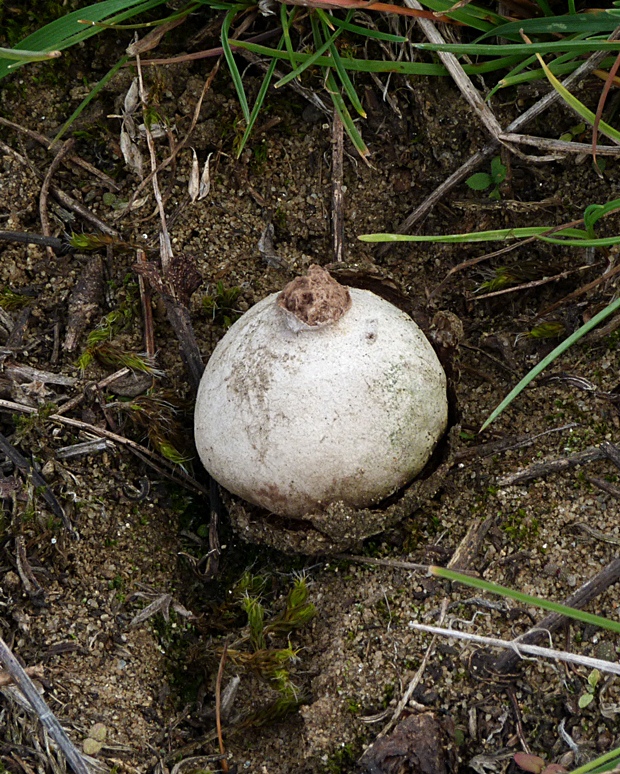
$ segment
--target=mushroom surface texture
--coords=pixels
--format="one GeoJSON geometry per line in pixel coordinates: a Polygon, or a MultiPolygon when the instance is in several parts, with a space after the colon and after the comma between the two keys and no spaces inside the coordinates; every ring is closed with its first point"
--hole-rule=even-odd
{"type": "Polygon", "coordinates": [[[280,293],[272,294],[251,308],[229,330],[216,347],[204,371],[195,406],[195,441],[202,463],[215,480],[231,492],[274,513],[294,518],[317,512],[339,500],[356,509],[375,505],[411,481],[423,468],[447,426],[446,376],[432,347],[411,317],[370,291],[343,287],[319,266],[311,266],[308,275],[294,280],[280,293]]]}

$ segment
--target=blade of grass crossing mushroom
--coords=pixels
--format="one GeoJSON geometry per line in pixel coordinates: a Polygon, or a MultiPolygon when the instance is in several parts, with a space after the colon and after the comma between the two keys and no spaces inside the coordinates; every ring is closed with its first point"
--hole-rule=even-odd
{"type": "Polygon", "coordinates": [[[543,370],[581,338],[601,322],[620,308],[620,298],[618,298],[583,325],[559,345],[525,376],[511,391],[484,422],[479,432],[486,429],[543,370]]]}
{"type": "Polygon", "coordinates": [[[429,573],[448,580],[459,582],[469,586],[505,597],[510,598],[528,605],[533,605],[542,609],[551,611],[579,621],[615,632],[620,634],[620,622],[615,621],[561,604],[537,597],[475,577],[456,572],[439,566],[430,566],[429,573]]]}
{"type": "Polygon", "coordinates": [[[242,5],[236,5],[226,14],[221,30],[221,41],[224,54],[237,94],[246,124],[249,124],[250,118],[250,112],[247,99],[243,85],[242,78],[234,58],[228,37],[233,20],[241,10],[246,7],[242,5]]]}

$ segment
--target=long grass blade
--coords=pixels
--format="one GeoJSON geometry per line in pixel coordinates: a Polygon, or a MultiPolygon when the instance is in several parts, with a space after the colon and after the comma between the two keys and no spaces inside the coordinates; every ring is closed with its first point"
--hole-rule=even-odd
{"type": "Polygon", "coordinates": [[[293,69],[297,68],[297,61],[296,54],[293,47],[290,32],[290,28],[295,17],[297,8],[293,7],[290,12],[290,15],[285,3],[281,3],[280,8],[280,16],[282,29],[286,48],[291,66],[293,69]]]}
{"type": "Polygon", "coordinates": [[[250,112],[248,103],[242,81],[242,78],[233,55],[228,37],[232,23],[239,11],[245,7],[241,5],[236,5],[226,14],[221,30],[221,41],[224,54],[237,94],[246,124],[249,124],[250,118],[250,112]]]}
{"type": "MultiPolygon", "coordinates": [[[[100,28],[81,24],[80,20],[99,21],[106,19],[111,23],[119,23],[130,17],[164,4],[167,0],[104,0],[90,6],[70,13],[46,25],[19,42],[16,48],[37,51],[62,50],[101,32],[100,28]]],[[[0,61],[0,80],[12,71],[6,61],[0,61]]]]}
{"type": "Polygon", "coordinates": [[[44,51],[31,51],[19,49],[12,49],[0,47],[0,59],[4,59],[16,62],[31,63],[29,62],[42,61],[54,58],[58,58],[61,54],[60,50],[44,51]]]}
{"type": "MultiPolygon", "coordinates": [[[[353,84],[346,70],[343,65],[342,59],[334,43],[332,43],[328,49],[333,60],[333,66],[341,82],[345,92],[355,110],[361,117],[366,118],[366,113],[362,106],[353,84]]],[[[324,26],[324,35],[329,35],[327,26],[332,17],[317,9],[317,14],[324,26]]]]}
{"type": "Polygon", "coordinates": [[[458,55],[466,55],[491,56],[520,54],[524,55],[569,52],[575,55],[588,52],[605,50],[616,51],[620,48],[620,41],[611,41],[595,39],[587,40],[567,40],[547,42],[535,42],[528,44],[521,43],[507,44],[453,44],[413,43],[412,47],[419,50],[448,52],[458,55]]]}
{"type": "MultiPolygon", "coordinates": [[[[442,65],[426,63],[352,59],[347,58],[342,60],[345,69],[358,72],[395,73],[411,75],[447,76],[448,72],[442,65]]],[[[496,71],[515,64],[522,58],[518,57],[506,57],[479,64],[467,64],[462,67],[467,74],[473,75],[496,71]]],[[[281,60],[288,60],[288,53],[247,41],[229,40],[231,47],[239,47],[270,58],[275,57],[281,60]]],[[[321,56],[316,52],[312,54],[295,53],[297,61],[303,63],[304,69],[311,65],[330,67],[334,65],[331,59],[322,55],[327,49],[329,45],[323,44],[321,56]]],[[[290,73],[278,82],[277,86],[287,83],[302,72],[300,65],[294,73],[290,73]]]]}
{"type": "MultiPolygon", "coordinates": [[[[563,85],[553,74],[540,55],[536,54],[537,57],[549,81],[553,87],[570,107],[593,126],[596,121],[596,115],[591,111],[573,95],[563,85]]],[[[605,122],[601,120],[598,123],[598,129],[600,133],[620,142],[620,132],[605,122]]]]}
{"type": "MultiPolygon", "coordinates": [[[[258,116],[262,107],[277,64],[277,60],[273,59],[270,64],[263,80],[244,133],[239,146],[236,156],[239,158],[249,138],[258,116]]],[[[279,47],[285,46],[284,34],[280,41],[279,47]]]]}
{"type": "Polygon", "coordinates": [[[620,622],[616,621],[548,600],[530,595],[511,588],[502,586],[479,578],[457,572],[438,566],[431,566],[429,570],[430,574],[449,580],[458,582],[468,586],[482,590],[521,602],[527,605],[533,605],[542,609],[562,615],[578,621],[615,632],[620,634],[620,622]]]}
{"type": "MultiPolygon", "coordinates": [[[[320,64],[319,60],[321,60],[322,66],[332,67],[334,62],[330,59],[322,56],[329,48],[342,32],[342,29],[338,29],[321,45],[317,47],[316,51],[310,55],[298,55],[296,59],[301,60],[302,64],[282,78],[275,84],[275,88],[279,88],[298,77],[304,71],[309,67],[316,64],[320,64]]],[[[275,56],[277,56],[275,49],[268,49],[275,56]]],[[[285,56],[279,58],[286,58],[285,52],[279,52],[285,56]]],[[[247,47],[244,41],[242,47],[247,47]]]]}
{"type": "Polygon", "coordinates": [[[593,317],[559,345],[533,368],[528,373],[510,392],[485,421],[481,427],[480,432],[486,429],[541,372],[562,354],[587,333],[620,308],[620,298],[618,298],[593,317]]]}

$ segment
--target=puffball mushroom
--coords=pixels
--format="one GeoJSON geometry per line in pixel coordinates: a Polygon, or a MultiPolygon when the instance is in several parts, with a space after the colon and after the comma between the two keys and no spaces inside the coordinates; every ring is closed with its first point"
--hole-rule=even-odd
{"type": "Polygon", "coordinates": [[[446,376],[431,345],[413,320],[393,305],[369,291],[344,287],[319,266],[311,266],[307,276],[294,279],[284,290],[260,301],[235,322],[214,350],[202,377],[195,408],[195,441],[202,463],[215,480],[229,491],[278,515],[295,517],[318,512],[338,500],[354,508],[373,506],[412,480],[426,464],[447,423],[446,376]]]}

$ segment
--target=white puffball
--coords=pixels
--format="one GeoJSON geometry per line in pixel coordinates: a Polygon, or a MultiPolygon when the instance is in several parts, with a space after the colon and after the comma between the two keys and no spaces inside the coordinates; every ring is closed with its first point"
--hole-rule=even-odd
{"type": "Polygon", "coordinates": [[[289,314],[276,303],[280,293],[268,296],[243,315],[219,342],[205,370],[198,393],[195,412],[195,441],[205,469],[226,489],[277,514],[298,517],[340,500],[356,508],[374,505],[409,482],[424,466],[447,425],[446,376],[432,347],[413,320],[390,303],[368,291],[350,288],[351,306],[337,321],[320,327],[291,330],[289,314]]]}

